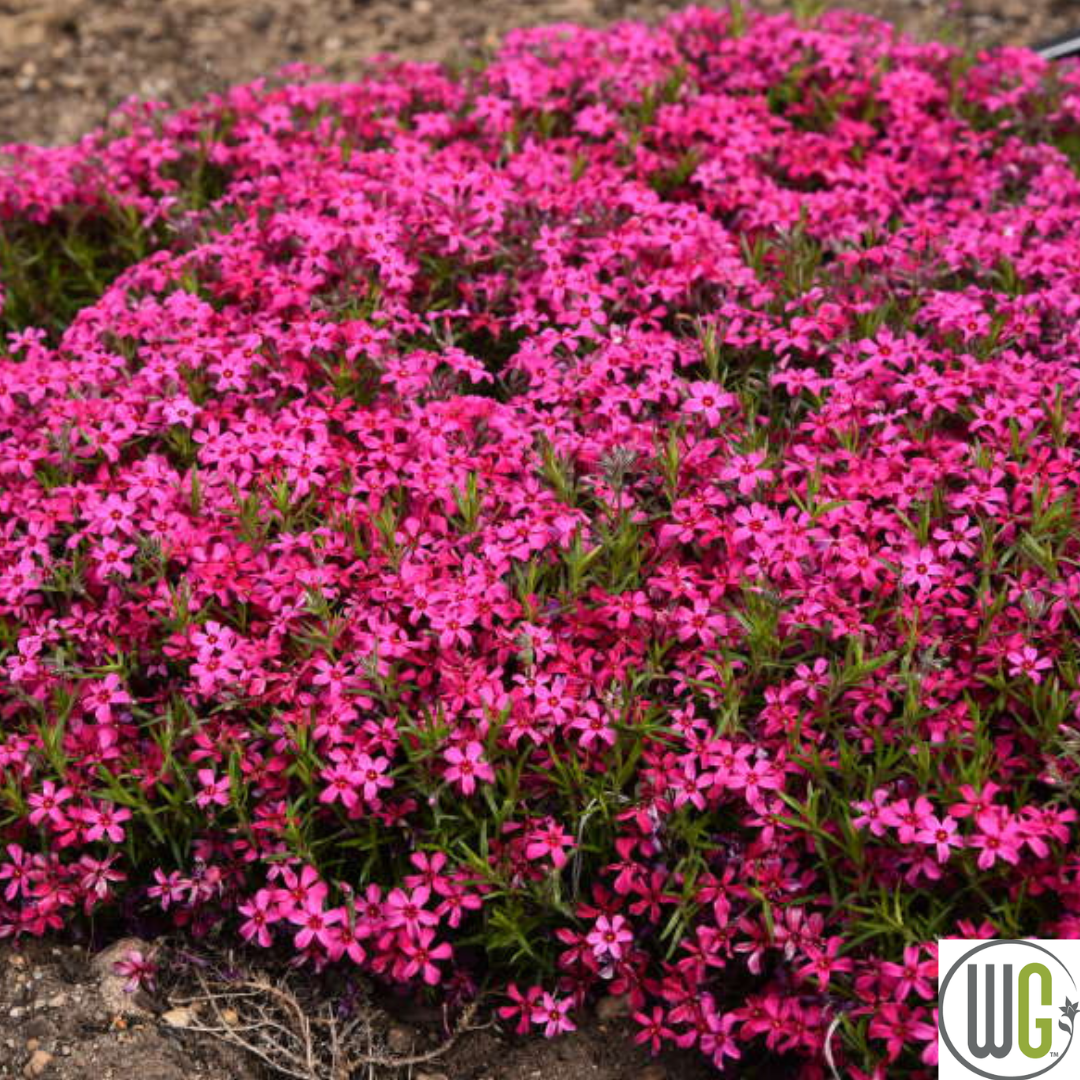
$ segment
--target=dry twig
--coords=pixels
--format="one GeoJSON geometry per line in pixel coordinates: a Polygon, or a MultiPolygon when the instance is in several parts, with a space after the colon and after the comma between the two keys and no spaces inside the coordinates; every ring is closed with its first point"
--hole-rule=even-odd
{"type": "Polygon", "coordinates": [[[372,1051],[375,1043],[370,1016],[366,1011],[347,1019],[338,1018],[328,1003],[323,1014],[313,1014],[286,985],[275,983],[263,976],[231,982],[209,980],[203,972],[196,972],[201,993],[191,996],[172,996],[172,1005],[187,1007],[193,1016],[186,1030],[211,1036],[248,1052],[275,1071],[294,1080],[348,1080],[358,1069],[375,1067],[401,1069],[431,1063],[447,1053],[464,1032],[478,1028],[473,1023],[479,1002],[468,1004],[448,1037],[430,1051],[408,1055],[372,1051]],[[213,1020],[200,1020],[199,1013],[209,1009],[213,1020]]]}

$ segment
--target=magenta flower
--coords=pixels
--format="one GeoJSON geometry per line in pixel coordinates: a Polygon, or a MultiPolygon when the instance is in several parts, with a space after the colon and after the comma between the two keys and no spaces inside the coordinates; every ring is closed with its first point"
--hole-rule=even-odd
{"type": "Polygon", "coordinates": [[[448,782],[456,784],[464,795],[474,794],[478,781],[495,782],[495,773],[493,767],[483,758],[483,747],[479,742],[469,741],[463,747],[451,746],[444,753],[444,760],[449,764],[443,776],[448,782]]]}
{"type": "Polygon", "coordinates": [[[91,841],[107,839],[113,843],[121,843],[126,835],[122,823],[131,819],[131,811],[123,807],[118,808],[106,803],[100,803],[84,809],[79,813],[86,826],[86,839],[91,841]]]}
{"type": "Polygon", "coordinates": [[[1009,675],[1026,677],[1036,684],[1042,683],[1043,672],[1053,668],[1053,661],[1047,657],[1041,657],[1033,647],[1026,645],[1019,649],[1008,652],[1005,657],[1010,663],[1009,675]]]}
{"type": "Polygon", "coordinates": [[[246,917],[239,930],[241,937],[246,941],[253,941],[264,948],[272,945],[271,926],[281,918],[270,889],[259,889],[251,900],[238,906],[237,911],[246,917]]]}
{"type": "Polygon", "coordinates": [[[1000,786],[992,782],[988,782],[980,789],[976,789],[970,785],[965,784],[960,787],[960,793],[963,798],[961,802],[953,804],[949,809],[950,816],[959,819],[974,817],[976,825],[980,825],[983,819],[996,819],[1002,808],[994,802],[996,795],[1002,790],[1000,786]]]}
{"type": "MultiPolygon", "coordinates": [[[[764,451],[754,451],[735,458],[719,472],[720,479],[736,481],[740,494],[750,494],[759,483],[770,479],[773,475],[771,470],[761,467],[767,456],[764,451]]],[[[691,411],[689,401],[686,407],[687,411],[691,411]]]]}
{"type": "Polygon", "coordinates": [[[898,840],[903,844],[909,844],[915,841],[918,833],[933,827],[937,820],[933,814],[933,807],[929,800],[920,795],[912,805],[907,799],[896,800],[882,810],[882,820],[885,825],[896,828],[898,840]]]}
{"type": "Polygon", "coordinates": [[[435,926],[439,921],[436,913],[426,907],[432,894],[426,886],[419,886],[408,892],[401,889],[393,889],[387,897],[383,907],[383,916],[388,927],[402,929],[409,936],[415,938],[423,928],[435,926]]]}
{"type": "Polygon", "coordinates": [[[568,860],[566,851],[575,845],[573,837],[567,833],[553,820],[544,825],[529,831],[525,852],[526,857],[531,860],[549,858],[556,869],[562,869],[568,860]]]}
{"type": "Polygon", "coordinates": [[[675,1032],[665,1024],[665,1010],[660,1006],[653,1006],[651,1013],[635,1012],[633,1016],[634,1021],[641,1027],[634,1037],[635,1044],[649,1044],[650,1052],[654,1055],[659,1053],[661,1047],[665,1042],[674,1041],[675,1032]]]}
{"type": "Polygon", "coordinates": [[[15,900],[20,894],[31,895],[31,890],[34,880],[34,860],[19,844],[11,843],[6,846],[9,861],[0,863],[0,881],[5,881],[4,898],[9,902],[15,900]]]}
{"type": "Polygon", "coordinates": [[[873,836],[880,837],[886,835],[888,822],[884,817],[889,801],[888,792],[883,789],[874,791],[872,801],[860,801],[852,803],[852,807],[860,812],[859,816],[852,819],[852,826],[857,829],[868,828],[873,836]]]}
{"type": "Polygon", "coordinates": [[[41,791],[30,795],[28,799],[30,810],[28,817],[31,824],[37,825],[47,820],[54,828],[66,826],[68,819],[67,815],[61,808],[63,803],[67,802],[73,795],[72,789],[66,785],[58,788],[52,780],[44,780],[41,791]]]}
{"type": "Polygon", "coordinates": [[[1015,819],[1003,812],[994,815],[985,815],[978,820],[979,831],[968,840],[969,846],[979,850],[978,865],[980,870],[989,870],[999,859],[1016,866],[1020,862],[1021,847],[1025,838],[1015,819]]]}
{"type": "Polygon", "coordinates": [[[964,847],[964,841],[957,833],[957,822],[951,817],[939,819],[931,814],[921,820],[921,828],[913,836],[914,842],[935,847],[938,863],[948,862],[952,848],[964,847]]]}
{"type": "Polygon", "coordinates": [[[433,986],[439,983],[443,974],[436,965],[436,961],[452,958],[452,947],[445,942],[434,945],[434,930],[425,928],[420,930],[413,936],[401,938],[400,947],[406,958],[403,974],[407,979],[419,975],[426,984],[433,986]]]}
{"type": "Polygon", "coordinates": [[[506,992],[512,1004],[501,1006],[497,1010],[500,1018],[507,1020],[516,1020],[515,1033],[519,1035],[527,1034],[531,1029],[533,1015],[541,1001],[543,994],[542,988],[535,986],[529,988],[524,994],[520,991],[515,983],[510,983],[506,992]]]}
{"type": "Polygon", "coordinates": [[[315,942],[324,947],[329,947],[334,941],[332,927],[341,920],[342,914],[339,909],[324,909],[322,897],[314,894],[309,894],[303,906],[295,907],[286,915],[289,921],[300,927],[294,938],[295,947],[299,950],[305,949],[315,942]]]}
{"type": "Polygon", "coordinates": [[[231,780],[229,776],[217,777],[212,769],[199,769],[196,774],[202,787],[195,797],[196,804],[201,808],[217,805],[227,807],[230,802],[231,780]]]}
{"type": "Polygon", "coordinates": [[[121,959],[113,963],[113,968],[116,973],[126,979],[123,989],[129,993],[135,992],[140,986],[151,990],[155,987],[158,965],[152,956],[146,956],[141,950],[131,949],[121,959]]]}
{"type": "Polygon", "coordinates": [[[855,966],[851,958],[837,955],[844,944],[842,937],[830,937],[822,950],[811,946],[806,949],[807,962],[796,970],[799,977],[805,979],[816,978],[819,989],[823,992],[827,989],[834,974],[851,972],[855,966]]]}
{"type": "Polygon", "coordinates": [[[713,383],[705,382],[695,382],[688,385],[688,396],[682,408],[689,415],[701,415],[711,428],[719,425],[723,416],[736,406],[737,399],[730,393],[713,383]]]}
{"type": "Polygon", "coordinates": [[[281,884],[270,893],[276,905],[284,912],[306,909],[311,906],[320,907],[324,904],[330,890],[313,866],[304,865],[298,874],[290,867],[282,866],[279,871],[281,884]]]}
{"type": "Polygon", "coordinates": [[[369,803],[375,803],[379,798],[380,791],[393,787],[393,779],[385,774],[390,766],[389,759],[381,755],[373,758],[366,753],[361,753],[356,756],[352,772],[352,779],[360,785],[364,800],[369,803]]]}
{"type": "Polygon", "coordinates": [[[633,934],[624,917],[617,915],[610,917],[602,915],[597,919],[593,928],[585,938],[597,959],[603,961],[610,960],[619,961],[624,955],[627,947],[633,940],[633,934]]]}
{"type": "Polygon", "coordinates": [[[89,915],[98,904],[111,899],[115,885],[126,880],[128,875],[114,868],[114,863],[121,857],[116,852],[103,860],[98,860],[88,855],[81,856],[77,863],[80,872],[79,885],[84,893],[83,909],[89,915]]]}
{"type": "Polygon", "coordinates": [[[920,960],[921,947],[917,945],[905,947],[902,964],[887,962],[882,964],[882,972],[896,981],[893,992],[895,1000],[901,1002],[907,999],[912,990],[923,1000],[932,1000],[936,995],[936,983],[938,966],[936,955],[927,960],[920,960]]]}
{"type": "Polygon", "coordinates": [[[925,1035],[916,1036],[916,1028],[924,1034],[924,1027],[915,1019],[916,1015],[906,1005],[889,1002],[881,1005],[871,1022],[868,1030],[871,1037],[885,1042],[889,1062],[895,1061],[911,1042],[924,1041],[925,1035]]]}
{"type": "Polygon", "coordinates": [[[550,1038],[558,1035],[576,1030],[576,1026],[568,1015],[572,1007],[572,999],[568,998],[557,1000],[550,994],[545,992],[537,1003],[532,1006],[531,1020],[534,1025],[542,1026],[546,1037],[550,1038]]]}
{"type": "Polygon", "coordinates": [[[901,579],[904,584],[915,587],[922,591],[930,589],[943,574],[944,569],[938,561],[934,550],[929,547],[923,547],[917,550],[907,553],[901,557],[901,579]]]}

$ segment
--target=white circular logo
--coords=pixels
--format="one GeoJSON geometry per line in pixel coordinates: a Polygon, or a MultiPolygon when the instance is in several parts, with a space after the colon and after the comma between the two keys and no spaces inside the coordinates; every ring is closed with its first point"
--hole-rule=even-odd
{"type": "Polygon", "coordinates": [[[945,974],[939,990],[939,1030],[946,1047],[972,1074],[992,1080],[1030,1080],[1050,1072],[1065,1058],[1071,1046],[1080,999],[1073,976],[1060,959],[1042,945],[1022,940],[985,941],[968,950],[945,974]]]}

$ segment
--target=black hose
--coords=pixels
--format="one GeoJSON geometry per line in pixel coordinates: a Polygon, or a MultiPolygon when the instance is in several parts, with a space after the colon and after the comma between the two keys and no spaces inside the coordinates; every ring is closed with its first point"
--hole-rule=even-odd
{"type": "Polygon", "coordinates": [[[1033,46],[1033,50],[1045,59],[1053,61],[1076,56],[1080,56],[1080,28],[1070,32],[1033,46]]]}

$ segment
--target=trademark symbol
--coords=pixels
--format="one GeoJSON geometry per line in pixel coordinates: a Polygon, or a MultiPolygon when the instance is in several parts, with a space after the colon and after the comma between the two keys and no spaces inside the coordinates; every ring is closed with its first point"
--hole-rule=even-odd
{"type": "Polygon", "coordinates": [[[1059,1052],[1050,1051],[1050,1056],[1055,1058],[1059,1056],[1059,1052]]]}

